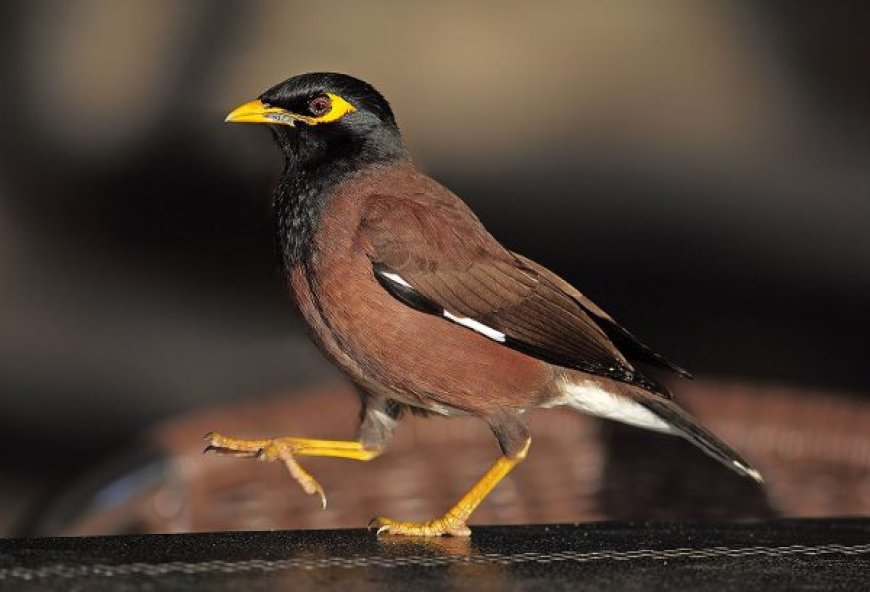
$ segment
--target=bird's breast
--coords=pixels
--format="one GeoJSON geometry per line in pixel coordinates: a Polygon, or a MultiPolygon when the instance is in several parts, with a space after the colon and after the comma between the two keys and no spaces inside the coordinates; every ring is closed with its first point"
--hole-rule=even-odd
{"type": "Polygon", "coordinates": [[[338,366],[358,382],[370,385],[394,399],[438,413],[451,415],[461,412],[485,415],[502,408],[523,409],[537,405],[553,393],[554,373],[548,364],[506,347],[462,326],[409,307],[395,298],[378,283],[364,245],[357,241],[354,222],[360,219],[355,204],[335,200],[325,214],[315,239],[311,258],[294,273],[294,296],[317,341],[338,366]]]}

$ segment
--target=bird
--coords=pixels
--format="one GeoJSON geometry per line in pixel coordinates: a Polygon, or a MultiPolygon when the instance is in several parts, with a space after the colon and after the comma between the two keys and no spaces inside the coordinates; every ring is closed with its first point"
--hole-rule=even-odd
{"type": "Polygon", "coordinates": [[[323,486],[296,461],[298,456],[321,456],[368,461],[384,453],[403,414],[476,417],[488,424],[502,452],[487,472],[442,516],[419,522],[377,517],[369,524],[380,535],[469,536],[468,517],[492,490],[529,452],[532,439],[523,417],[526,410],[564,406],[591,415],[683,438],[739,474],[762,483],[762,476],[734,450],[675,403],[668,387],[641,371],[654,366],[687,378],[692,375],[643,343],[576,288],[544,266],[503,246],[458,196],[418,168],[409,156],[390,104],[371,84],[346,74],[321,72],[292,76],[230,112],[225,121],[267,125],[284,156],[284,169],[272,196],[279,257],[290,296],[321,352],[351,380],[360,394],[362,408],[357,440],[339,441],[292,437],[241,439],[213,432],[206,435],[208,452],[282,462],[306,493],[319,495],[326,508],[323,486]]]}

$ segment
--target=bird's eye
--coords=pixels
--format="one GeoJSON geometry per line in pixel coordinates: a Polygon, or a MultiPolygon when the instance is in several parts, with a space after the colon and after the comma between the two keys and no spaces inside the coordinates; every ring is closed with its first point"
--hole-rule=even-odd
{"type": "Polygon", "coordinates": [[[311,100],[308,105],[308,110],[311,115],[315,117],[321,117],[330,111],[331,105],[331,101],[329,97],[325,96],[320,96],[311,100]]]}

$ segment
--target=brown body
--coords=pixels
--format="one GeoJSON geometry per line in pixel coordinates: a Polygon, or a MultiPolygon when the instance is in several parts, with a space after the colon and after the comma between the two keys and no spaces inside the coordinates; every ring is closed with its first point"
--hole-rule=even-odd
{"type": "MultiPolygon", "coordinates": [[[[449,245],[461,259],[475,248],[510,255],[493,239],[458,197],[408,164],[402,167],[374,168],[338,186],[321,218],[309,260],[292,267],[289,281],[291,292],[315,342],[329,358],[363,390],[366,409],[382,410],[388,400],[436,414],[471,414],[486,420],[493,428],[507,454],[522,446],[525,435],[517,414],[557,398],[556,378],[559,372],[549,364],[512,349],[464,327],[410,307],[397,300],[380,285],[372,272],[373,249],[367,227],[372,218],[387,212],[393,216],[423,208],[440,212],[449,245]],[[451,234],[447,227],[459,218],[476,234],[460,236],[451,234]]],[[[382,429],[371,430],[364,422],[360,437],[371,447],[382,449],[390,435],[382,429]]]]}
{"type": "MultiPolygon", "coordinates": [[[[378,169],[355,178],[350,188],[340,185],[323,214],[309,263],[295,266],[291,274],[291,290],[320,347],[360,386],[374,395],[386,396],[408,405],[443,414],[452,410],[488,417],[500,410],[518,411],[537,406],[556,394],[553,367],[444,319],[411,308],[391,296],[377,281],[372,272],[373,249],[365,230],[367,218],[385,208],[438,208],[445,209],[445,226],[451,216],[472,216],[454,194],[410,167],[378,169]]],[[[479,231],[477,236],[454,239],[462,247],[479,243],[500,247],[473,218],[466,225],[479,231]]]]}
{"type": "Polygon", "coordinates": [[[363,397],[363,413],[358,442],[292,438],[241,440],[211,433],[209,448],[236,455],[282,460],[308,493],[322,492],[321,486],[296,463],[293,455],[312,455],[369,460],[383,451],[404,408],[445,415],[470,414],[488,422],[505,455],[442,517],[423,523],[375,519],[380,532],[417,535],[469,534],[465,521],[490,490],[527,454],[531,440],[520,416],[529,408],[565,404],[588,413],[687,438],[732,469],[756,479],[761,479],[737,454],[670,401],[668,389],[636,370],[634,360],[689,375],[642,343],[569,284],[540,265],[502,247],[457,196],[410,164],[389,104],[370,85],[342,74],[318,73],[291,78],[232,112],[227,120],[268,124],[287,158],[287,167],[276,192],[279,232],[290,291],[319,348],[358,385],[363,397]]]}

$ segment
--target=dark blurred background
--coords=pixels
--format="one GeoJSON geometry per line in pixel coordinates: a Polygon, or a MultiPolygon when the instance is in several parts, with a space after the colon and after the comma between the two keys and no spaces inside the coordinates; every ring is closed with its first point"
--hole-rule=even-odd
{"type": "Polygon", "coordinates": [[[223,125],[226,112],[292,74],[320,70],[343,71],[370,81],[391,100],[408,144],[420,165],[463,197],[503,243],[559,272],[648,342],[703,378],[841,392],[858,401],[870,392],[867,337],[870,325],[870,17],[863,2],[620,0],[608,2],[363,2],[31,0],[3,3],[0,14],[0,431],[1,532],[8,532],[61,486],[128,447],[157,423],[187,412],[341,380],[308,342],[289,308],[276,265],[268,198],[282,163],[264,128],[223,125]]]}

